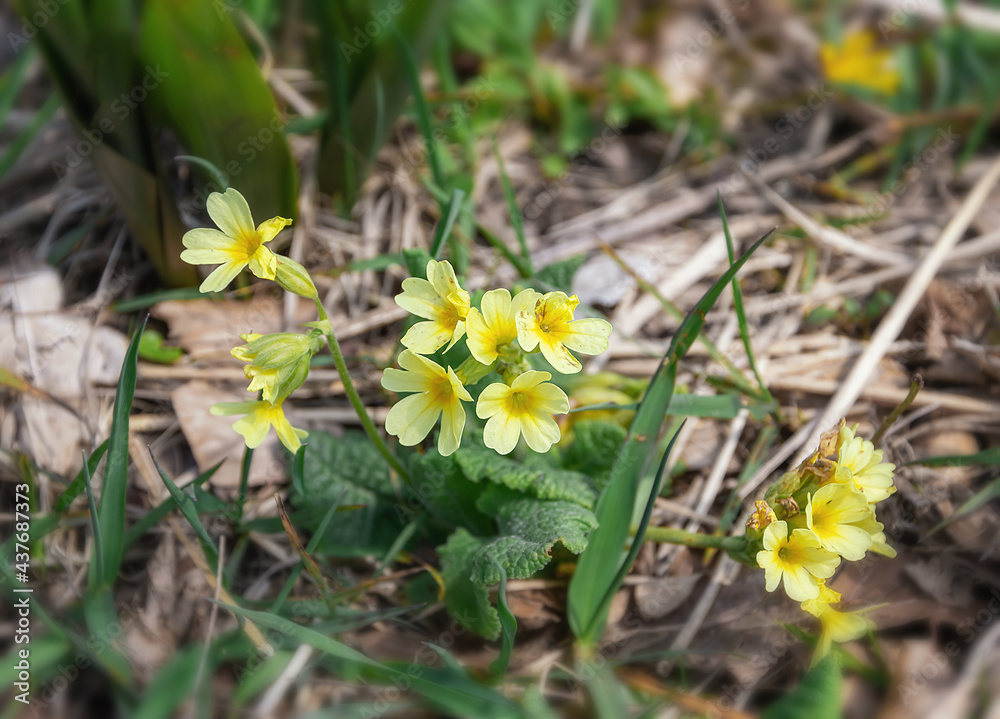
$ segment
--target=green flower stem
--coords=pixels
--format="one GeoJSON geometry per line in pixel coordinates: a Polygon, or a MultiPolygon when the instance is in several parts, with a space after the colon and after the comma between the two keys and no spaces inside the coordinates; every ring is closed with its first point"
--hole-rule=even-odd
{"type": "MultiPolygon", "coordinates": [[[[332,330],[325,335],[335,365],[341,380],[344,386],[345,392],[364,429],[380,453],[390,466],[407,484],[411,483],[410,476],[397,459],[391,452],[379,433],[360,398],[348,372],[345,360],[336,337],[332,330]]],[[[329,318],[321,302],[317,299],[314,301],[321,321],[328,322],[329,318]]]]}
{"type": "MultiPolygon", "coordinates": [[[[730,537],[695,533],[668,527],[657,527],[649,526],[645,534],[645,541],[676,544],[696,548],[713,548],[729,552],[744,549],[747,539],[743,536],[730,537]]],[[[636,530],[634,526],[632,530],[633,537],[636,530]]]]}

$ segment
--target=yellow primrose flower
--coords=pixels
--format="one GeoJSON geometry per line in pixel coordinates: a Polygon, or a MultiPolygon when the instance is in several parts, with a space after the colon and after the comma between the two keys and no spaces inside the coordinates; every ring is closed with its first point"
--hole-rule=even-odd
{"type": "Polygon", "coordinates": [[[201,292],[222,291],[247,266],[257,278],[275,280],[278,262],[277,256],[265,246],[285,227],[293,222],[288,219],[276,217],[261,223],[255,229],[249,207],[243,196],[233,188],[228,188],[225,193],[211,193],[207,202],[208,213],[220,230],[199,228],[188,231],[181,240],[186,249],[181,254],[181,259],[190,264],[221,264],[204,280],[199,288],[201,292]]]}
{"type": "Polygon", "coordinates": [[[274,427],[281,442],[292,452],[297,452],[301,444],[300,440],[309,435],[306,431],[292,427],[282,409],[283,399],[273,403],[262,400],[260,401],[230,402],[214,404],[210,409],[211,414],[218,416],[247,415],[233,424],[233,429],[244,436],[247,447],[252,449],[258,447],[264,439],[270,427],[274,427]]]}
{"type": "Polygon", "coordinates": [[[494,383],[485,388],[480,395],[476,410],[479,418],[488,420],[485,428],[484,439],[486,445],[504,456],[513,450],[522,434],[531,450],[544,453],[561,437],[559,427],[551,415],[569,412],[569,403],[566,394],[554,384],[547,382],[552,376],[548,372],[529,370],[515,378],[510,386],[502,383],[494,383]]]}
{"type": "Polygon", "coordinates": [[[308,374],[310,358],[319,350],[319,338],[316,334],[278,333],[264,335],[247,333],[239,335],[247,344],[233,348],[230,353],[235,359],[250,363],[243,368],[245,376],[251,380],[248,391],[262,391],[262,399],[273,403],[288,396],[304,382],[308,374]]]}
{"type": "Polygon", "coordinates": [[[787,521],[777,521],[768,525],[763,534],[763,549],[756,554],[756,561],[765,572],[767,592],[774,591],[783,578],[785,590],[789,597],[797,601],[816,599],[820,593],[820,580],[830,578],[840,562],[840,557],[822,548],[818,538],[811,530],[799,528],[795,529],[789,534],[787,521]]]}
{"type": "Polygon", "coordinates": [[[900,77],[892,50],[888,48],[877,48],[875,34],[869,30],[855,30],[847,34],[839,47],[827,42],[822,45],[820,53],[824,74],[832,82],[857,85],[888,95],[895,94],[900,84],[900,77]]]}
{"type": "Polygon", "coordinates": [[[470,298],[468,293],[459,286],[454,270],[449,262],[429,260],[426,269],[427,280],[412,276],[402,281],[403,292],[395,297],[396,303],[403,309],[428,321],[417,323],[407,331],[401,341],[404,346],[416,353],[431,355],[447,343],[449,349],[465,334],[465,320],[470,310],[470,298]]]}
{"type": "Polygon", "coordinates": [[[855,436],[857,425],[851,429],[845,425],[840,428],[840,442],[836,467],[833,473],[833,482],[853,485],[856,489],[864,494],[870,503],[882,501],[896,491],[892,483],[895,465],[891,463],[883,463],[883,450],[875,450],[873,443],[855,436]]]}
{"type": "Polygon", "coordinates": [[[517,340],[518,332],[515,318],[520,310],[530,310],[541,295],[534,290],[526,289],[512,299],[509,291],[504,288],[485,292],[481,304],[481,311],[475,308],[469,309],[465,327],[467,335],[467,345],[473,357],[482,364],[489,365],[496,361],[510,344],[517,340]]]}
{"type": "Polygon", "coordinates": [[[887,543],[887,539],[884,530],[884,525],[876,520],[874,510],[865,520],[856,524],[870,534],[872,541],[870,551],[889,558],[893,558],[897,556],[896,550],[887,543]]]}
{"type": "MultiPolygon", "coordinates": [[[[801,608],[819,619],[821,624],[821,633],[819,642],[817,646],[814,662],[829,653],[833,641],[841,643],[858,639],[870,630],[875,628],[874,622],[860,614],[863,610],[852,612],[842,612],[835,609],[831,606],[834,602],[823,601],[822,597],[818,599],[808,600],[801,603],[801,608]]],[[[840,595],[835,592],[838,602],[840,595]]]]}
{"type": "Polygon", "coordinates": [[[861,560],[872,545],[872,535],[861,523],[873,516],[873,511],[864,494],[845,484],[827,484],[809,496],[805,511],[806,525],[817,537],[823,548],[840,555],[850,561],[861,560]]]}
{"type": "Polygon", "coordinates": [[[538,347],[545,358],[556,370],[564,374],[571,374],[580,371],[582,364],[568,350],[574,350],[580,353],[592,355],[607,351],[609,344],[608,340],[612,327],[608,321],[597,318],[572,319],[579,301],[576,295],[569,297],[564,292],[550,292],[536,301],[533,312],[530,308],[519,310],[516,318],[519,342],[524,350],[530,352],[538,347]]]}
{"type": "Polygon", "coordinates": [[[425,438],[439,419],[443,418],[437,447],[441,455],[450,455],[459,447],[466,420],[465,411],[461,403],[473,399],[450,366],[446,370],[432,360],[405,349],[397,359],[402,370],[390,368],[385,370],[381,383],[385,389],[396,392],[415,392],[401,400],[390,409],[385,422],[386,431],[391,435],[396,436],[404,446],[415,445],[425,438]]]}

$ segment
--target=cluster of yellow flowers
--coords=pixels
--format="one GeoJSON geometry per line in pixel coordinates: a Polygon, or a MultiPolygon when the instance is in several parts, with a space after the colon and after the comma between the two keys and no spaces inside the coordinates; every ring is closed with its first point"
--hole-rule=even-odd
{"type": "Polygon", "coordinates": [[[877,39],[872,31],[866,29],[849,31],[838,45],[824,43],[821,48],[820,56],[824,74],[830,81],[847,85],[857,85],[885,95],[894,95],[898,90],[901,79],[891,48],[877,46],[877,39]]]}
{"type": "MultiPolygon", "coordinates": [[[[255,227],[248,204],[239,192],[231,188],[224,193],[212,193],[206,202],[210,217],[220,229],[198,228],[187,232],[181,240],[185,248],[180,258],[190,264],[221,264],[201,283],[200,292],[222,291],[243,269],[248,268],[256,277],[275,281],[286,290],[310,299],[317,299],[316,289],[306,270],[298,262],[272,252],[266,245],[292,221],[278,216],[255,227]]],[[[323,335],[330,331],[328,321],[306,323],[309,333],[240,334],[245,344],[231,350],[232,357],[248,363],[244,368],[244,375],[251,380],[248,391],[261,393],[261,400],[215,404],[210,411],[215,415],[246,415],[234,424],[234,430],[244,436],[247,447],[256,448],[263,440],[271,426],[281,441],[291,452],[297,451],[306,432],[291,426],[282,408],[283,401],[306,380],[311,357],[320,349],[323,335]]]]}
{"type": "Polygon", "coordinates": [[[849,641],[862,635],[873,625],[858,612],[840,612],[833,607],[841,600],[841,595],[826,585],[842,560],[859,561],[870,551],[891,558],[896,552],[887,544],[883,524],[876,520],[874,505],[892,495],[894,465],[883,461],[883,451],[875,449],[873,443],[856,436],[857,425],[849,429],[842,420],[840,427],[824,435],[820,448],[810,459],[781,479],[765,501],[759,501],[747,524],[747,537],[752,544],[759,541],[761,549],[756,553],[757,564],[764,570],[767,590],[774,591],[782,582],[788,597],[801,603],[802,608],[820,620],[822,627],[819,655],[826,654],[832,641],[849,641]]]}
{"type": "Polygon", "coordinates": [[[544,294],[528,288],[513,296],[506,288],[485,292],[479,309],[471,306],[469,293],[460,286],[451,265],[446,261],[429,260],[426,269],[426,279],[412,277],[402,281],[403,292],[394,298],[400,307],[425,320],[412,326],[400,341],[406,347],[397,360],[402,369],[386,368],[381,384],[390,391],[412,393],[392,406],[385,421],[386,431],[407,446],[421,442],[441,419],[438,449],[442,455],[450,455],[459,447],[467,417],[462,403],[473,401],[465,385],[475,384],[491,372],[497,372],[504,381],[492,383],[480,393],[476,407],[477,417],[486,420],[484,443],[501,454],[512,452],[522,434],[531,450],[545,453],[560,437],[560,430],[552,415],[568,412],[570,406],[565,392],[550,381],[550,372],[532,370],[526,355],[538,351],[561,374],[579,373],[582,364],[570,351],[591,355],[606,351],[612,326],[606,320],[595,318],[573,319],[579,298],[557,291],[544,294]],[[442,366],[425,356],[454,345],[465,337],[471,356],[456,369],[442,366]]]}

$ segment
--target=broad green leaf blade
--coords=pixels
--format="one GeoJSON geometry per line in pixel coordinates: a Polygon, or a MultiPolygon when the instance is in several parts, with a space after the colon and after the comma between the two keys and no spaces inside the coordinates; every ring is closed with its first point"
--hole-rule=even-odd
{"type": "Polygon", "coordinates": [[[761,715],[761,719],[800,719],[804,717],[811,719],[841,719],[841,698],[842,680],[840,667],[832,656],[828,655],[808,672],[797,687],[770,707],[761,715]]]}
{"type": "MultiPolygon", "coordinates": [[[[192,154],[216,166],[245,197],[258,223],[277,215],[296,218],[297,180],[294,162],[283,131],[284,121],[261,71],[233,23],[234,13],[220,12],[214,4],[195,0],[148,0],[143,4],[138,41],[138,62],[162,79],[146,100],[151,129],[170,128],[192,154]]],[[[210,182],[203,185],[196,200],[207,200],[207,189],[223,190],[210,182]]]]}
{"type": "Polygon", "coordinates": [[[88,582],[92,590],[114,585],[123,556],[124,546],[128,456],[129,416],[136,385],[138,346],[148,318],[143,318],[126,352],[117,386],[112,416],[112,423],[98,513],[103,546],[102,574],[98,573],[97,561],[91,560],[88,582]]]}
{"type": "Polygon", "coordinates": [[[489,594],[484,584],[472,581],[473,562],[484,541],[471,535],[464,528],[458,528],[451,536],[446,544],[438,548],[438,553],[441,564],[441,573],[445,586],[445,604],[450,614],[463,626],[489,639],[498,638],[502,628],[496,611],[489,601],[489,594]]]}
{"type": "Polygon", "coordinates": [[[618,455],[607,486],[599,500],[597,510],[598,528],[591,535],[587,551],[582,554],[569,588],[568,609],[571,628],[576,636],[585,643],[592,643],[602,629],[606,618],[601,612],[604,599],[620,569],[623,551],[626,544],[639,486],[673,394],[678,363],[698,336],[708,312],[723,290],[753,253],[768,237],[769,233],[758,241],[720,277],[684,319],[654,375],[632,422],[628,436],[618,455]]]}

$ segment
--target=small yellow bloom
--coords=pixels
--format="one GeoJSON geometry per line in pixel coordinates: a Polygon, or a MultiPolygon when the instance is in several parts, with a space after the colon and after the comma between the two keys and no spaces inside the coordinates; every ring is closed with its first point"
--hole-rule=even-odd
{"type": "Polygon", "coordinates": [[[871,535],[872,543],[870,550],[875,553],[889,558],[893,558],[897,556],[896,550],[887,543],[887,539],[884,530],[884,525],[877,521],[873,509],[872,513],[863,521],[856,524],[871,535]]]}
{"type": "Polygon", "coordinates": [[[840,430],[840,442],[836,467],[833,473],[834,482],[853,485],[856,489],[864,494],[870,503],[882,501],[897,490],[892,483],[895,464],[883,462],[883,450],[875,450],[873,443],[855,436],[856,424],[854,428],[842,426],[840,430]]]}
{"type": "Polygon", "coordinates": [[[818,538],[823,548],[840,555],[850,561],[861,560],[872,545],[872,534],[861,524],[873,516],[873,511],[864,494],[845,484],[827,484],[809,496],[805,511],[806,525],[818,538]]]}
{"type": "Polygon", "coordinates": [[[265,246],[285,227],[291,224],[291,220],[278,217],[263,222],[255,228],[249,208],[243,196],[233,188],[228,188],[224,194],[214,192],[208,197],[207,206],[209,215],[221,231],[207,228],[192,229],[183,236],[182,242],[186,249],[181,254],[181,259],[190,264],[221,264],[203,282],[199,288],[201,292],[222,291],[247,266],[257,278],[275,280],[278,261],[276,255],[265,246]]]}
{"type": "Polygon", "coordinates": [[[533,312],[530,308],[518,310],[517,317],[518,340],[524,350],[529,352],[538,347],[545,358],[556,370],[564,374],[571,374],[580,371],[582,364],[568,350],[574,350],[583,354],[594,355],[606,351],[609,345],[608,338],[612,329],[610,322],[597,318],[572,319],[579,301],[576,295],[569,297],[563,292],[550,292],[536,301],[533,312]]]}
{"type": "Polygon", "coordinates": [[[877,48],[875,34],[868,30],[856,30],[847,34],[839,47],[829,43],[824,43],[821,48],[821,60],[825,76],[832,82],[858,85],[883,94],[892,95],[896,93],[900,83],[900,77],[892,51],[888,48],[877,48]]]}
{"type": "Polygon", "coordinates": [[[554,384],[547,382],[552,376],[547,372],[529,370],[515,378],[510,386],[502,383],[494,383],[485,388],[480,395],[476,412],[481,419],[488,419],[484,434],[485,445],[504,455],[513,450],[522,434],[530,448],[538,453],[546,452],[560,437],[559,427],[551,415],[569,412],[569,403],[566,394],[554,384]]]}
{"type": "Polygon", "coordinates": [[[777,521],[768,525],[763,534],[763,549],[756,554],[756,561],[765,572],[767,592],[774,591],[783,578],[785,590],[789,597],[797,601],[816,599],[820,593],[820,581],[832,576],[840,561],[840,557],[822,548],[818,538],[811,530],[798,528],[789,533],[786,521],[777,521]]]}
{"type": "Polygon", "coordinates": [[[404,446],[415,445],[425,438],[440,418],[443,420],[437,448],[442,456],[450,455],[459,447],[467,416],[461,402],[473,399],[450,366],[446,370],[432,360],[405,349],[397,359],[402,370],[390,368],[385,370],[381,383],[385,389],[396,392],[414,392],[391,407],[386,418],[385,427],[389,434],[397,437],[404,446]]]}
{"type": "Polygon", "coordinates": [[[305,438],[308,433],[303,430],[292,427],[282,409],[282,399],[274,403],[263,401],[228,402],[215,404],[210,409],[211,414],[218,416],[247,415],[233,424],[233,429],[244,436],[247,447],[252,449],[258,447],[265,437],[270,427],[274,427],[281,442],[292,452],[297,452],[301,444],[300,440],[305,438]]]}
{"type": "Polygon", "coordinates": [[[861,610],[853,612],[842,612],[835,609],[830,605],[839,601],[839,594],[833,592],[838,598],[832,602],[824,601],[822,596],[817,599],[803,601],[801,605],[802,609],[819,619],[821,624],[821,631],[820,640],[817,646],[814,662],[829,653],[833,641],[841,643],[857,639],[876,627],[871,620],[861,615],[861,610]]]}
{"type": "Polygon", "coordinates": [[[481,304],[481,311],[475,308],[471,308],[466,319],[467,344],[472,355],[477,361],[485,365],[489,365],[496,361],[517,338],[518,334],[515,318],[521,309],[531,310],[540,295],[532,289],[524,290],[512,299],[509,291],[504,288],[485,292],[481,304]]]}
{"type": "Polygon", "coordinates": [[[319,339],[316,334],[278,333],[263,335],[248,333],[239,335],[247,344],[234,348],[230,353],[235,359],[250,363],[243,368],[245,376],[251,380],[248,391],[262,391],[262,399],[273,403],[288,396],[304,382],[308,374],[310,359],[319,349],[319,339]]]}
{"type": "Polygon", "coordinates": [[[454,270],[449,262],[429,260],[426,269],[427,279],[411,277],[402,281],[403,292],[395,297],[396,303],[403,309],[428,321],[417,323],[407,331],[401,341],[404,346],[416,353],[431,355],[447,343],[449,349],[465,334],[465,320],[470,310],[470,298],[468,293],[459,286],[454,270]]]}

